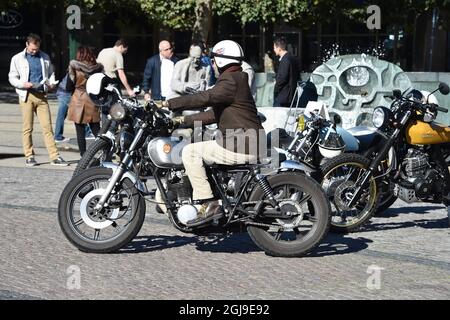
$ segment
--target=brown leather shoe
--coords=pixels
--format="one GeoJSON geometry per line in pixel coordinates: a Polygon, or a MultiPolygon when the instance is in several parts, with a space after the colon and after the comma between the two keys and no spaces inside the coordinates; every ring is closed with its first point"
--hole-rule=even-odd
{"type": "Polygon", "coordinates": [[[202,205],[199,210],[196,218],[187,222],[186,225],[190,227],[194,227],[197,226],[202,225],[214,219],[221,218],[219,217],[223,216],[223,211],[221,206],[218,200],[214,200],[203,204],[202,205]]]}

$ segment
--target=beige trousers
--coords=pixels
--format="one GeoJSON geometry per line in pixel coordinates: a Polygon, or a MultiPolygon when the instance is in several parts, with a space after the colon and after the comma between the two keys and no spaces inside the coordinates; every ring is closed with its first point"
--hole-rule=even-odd
{"type": "Polygon", "coordinates": [[[27,159],[34,155],[32,136],[34,120],[34,115],[36,114],[39,120],[43,133],[44,141],[51,161],[54,160],[59,156],[55,142],[51,121],[50,111],[46,96],[45,94],[29,93],[28,96],[27,102],[19,101],[22,110],[23,122],[23,144],[24,154],[27,159]]]}
{"type": "Polygon", "coordinates": [[[186,146],[182,152],[182,160],[193,189],[193,200],[200,200],[213,198],[213,193],[207,178],[204,162],[207,164],[217,164],[230,165],[250,163],[256,163],[257,157],[253,155],[240,154],[232,152],[220,146],[214,141],[204,141],[206,142],[193,143],[186,146]]]}

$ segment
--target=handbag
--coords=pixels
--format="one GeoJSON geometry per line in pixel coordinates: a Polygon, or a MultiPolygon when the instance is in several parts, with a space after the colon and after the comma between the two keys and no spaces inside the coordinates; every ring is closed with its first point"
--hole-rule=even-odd
{"type": "Polygon", "coordinates": [[[65,91],[69,92],[73,94],[73,93],[75,90],[75,84],[69,76],[68,72],[63,79],[61,83],[65,90],[65,91]],[[64,87],[64,82],[65,82],[65,86],[64,87]]]}

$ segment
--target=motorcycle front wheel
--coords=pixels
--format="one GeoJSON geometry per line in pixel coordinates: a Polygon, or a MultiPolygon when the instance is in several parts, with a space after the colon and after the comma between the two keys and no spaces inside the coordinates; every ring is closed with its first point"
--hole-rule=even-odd
{"type": "Polygon", "coordinates": [[[145,218],[145,201],[129,178],[121,181],[108,202],[108,206],[97,212],[94,208],[104,193],[112,174],[112,170],[107,168],[95,167],[86,170],[71,180],[63,190],[58,207],[58,218],[61,229],[68,240],[81,251],[92,253],[105,253],[114,252],[122,248],[132,241],[141,228],[145,218]]]}
{"type": "Polygon", "coordinates": [[[332,210],[331,227],[331,232],[342,233],[349,233],[357,230],[369,221],[379,206],[380,198],[380,189],[375,179],[372,178],[357,203],[352,207],[348,207],[347,204],[351,199],[356,188],[355,182],[362,176],[370,164],[370,160],[358,154],[348,154],[346,153],[333,158],[322,166],[321,171],[322,180],[321,185],[331,203],[332,210]]]}
{"type": "Polygon", "coordinates": [[[78,163],[73,173],[73,177],[77,176],[85,170],[92,167],[98,167],[103,162],[111,162],[115,151],[112,150],[112,142],[108,139],[101,138],[97,138],[89,147],[81,159],[78,163]]]}
{"type": "Polygon", "coordinates": [[[274,176],[269,176],[268,181],[274,192],[275,199],[284,217],[280,218],[266,217],[263,212],[269,210],[273,211],[274,207],[270,204],[262,188],[258,185],[249,197],[249,201],[264,201],[264,206],[260,217],[251,222],[246,229],[254,243],[271,256],[292,257],[302,256],[310,252],[319,245],[328,232],[330,224],[330,204],[319,184],[311,178],[301,173],[281,173],[274,176]]]}

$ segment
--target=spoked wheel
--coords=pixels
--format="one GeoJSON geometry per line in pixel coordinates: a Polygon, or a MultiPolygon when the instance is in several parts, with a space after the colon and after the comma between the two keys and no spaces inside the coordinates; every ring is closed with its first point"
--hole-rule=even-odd
{"type": "Polygon", "coordinates": [[[325,164],[322,168],[322,186],[331,203],[332,211],[331,230],[340,233],[346,233],[355,231],[371,219],[379,204],[380,194],[375,179],[371,179],[368,185],[354,207],[349,207],[348,204],[353,197],[357,187],[355,183],[366,171],[371,161],[362,156],[355,154],[344,154],[334,158],[325,164]]]}
{"type": "Polygon", "coordinates": [[[103,139],[101,138],[97,138],[88,149],[85,153],[82,158],[79,162],[73,174],[73,178],[85,170],[92,167],[98,167],[103,162],[111,162],[115,151],[112,151],[112,144],[110,140],[103,139]]]}
{"type": "Polygon", "coordinates": [[[72,179],[64,189],[59,202],[58,215],[60,227],[69,241],[82,251],[98,253],[114,252],[126,245],[136,236],[142,226],[145,216],[145,202],[132,182],[128,178],[122,181],[108,202],[108,206],[98,211],[94,208],[104,193],[112,174],[112,169],[98,167],[89,169],[72,179]]]}
{"type": "Polygon", "coordinates": [[[251,194],[249,201],[264,201],[262,212],[254,221],[250,223],[247,229],[252,240],[269,255],[286,257],[301,256],[313,250],[327,234],[330,220],[330,208],[329,203],[319,184],[312,179],[302,174],[296,173],[285,173],[268,177],[268,181],[274,191],[276,201],[278,205],[278,210],[274,207],[259,186],[251,194]]]}

